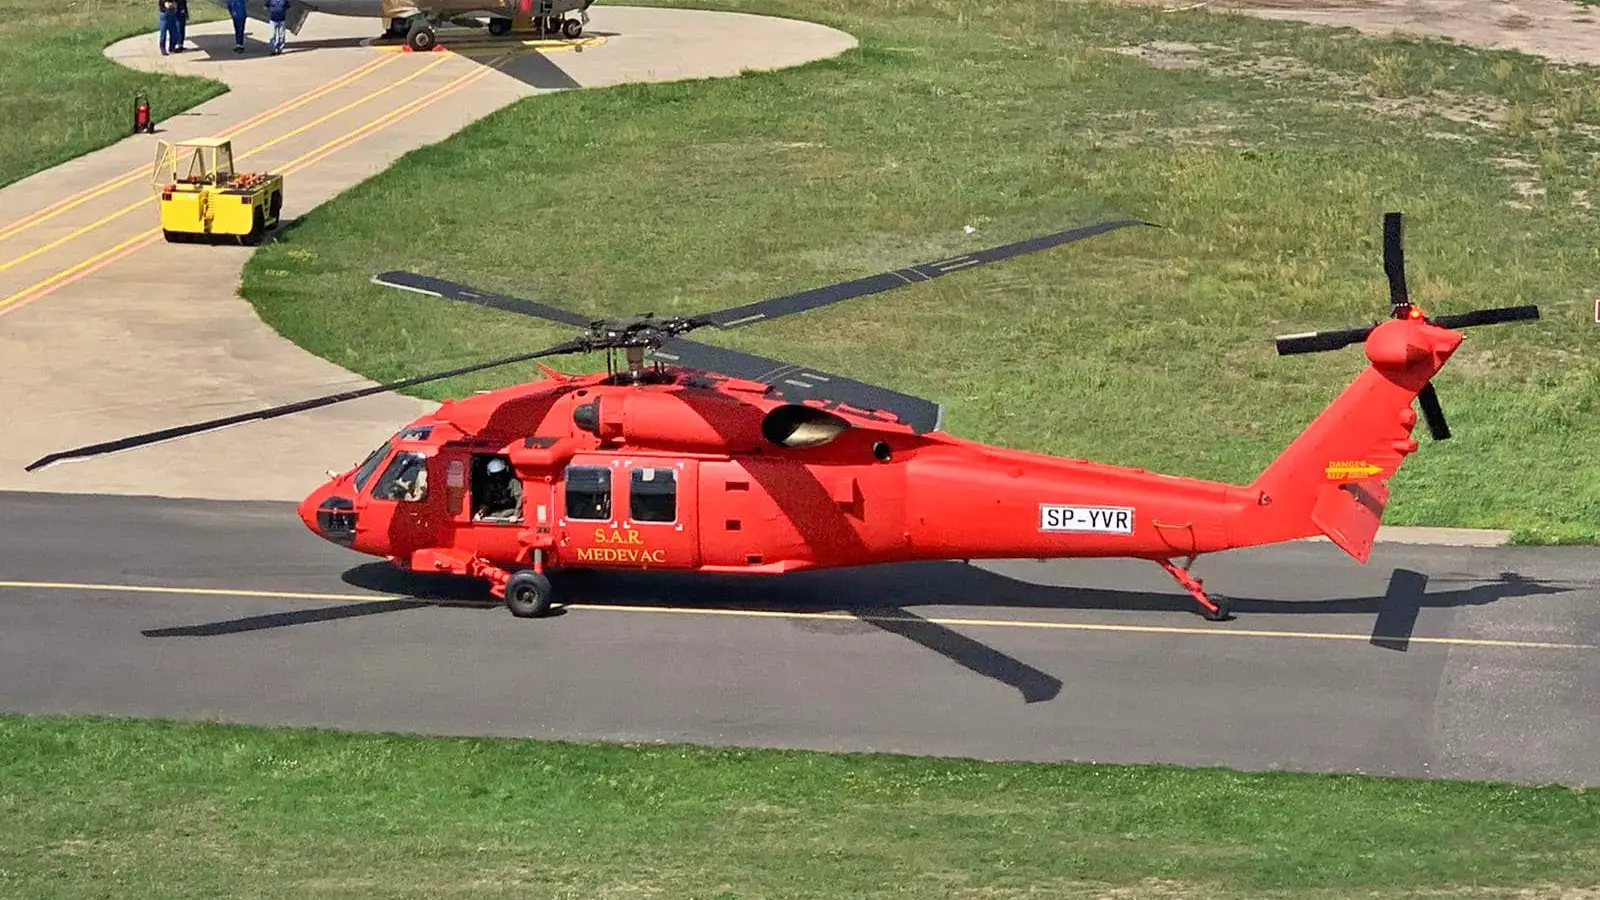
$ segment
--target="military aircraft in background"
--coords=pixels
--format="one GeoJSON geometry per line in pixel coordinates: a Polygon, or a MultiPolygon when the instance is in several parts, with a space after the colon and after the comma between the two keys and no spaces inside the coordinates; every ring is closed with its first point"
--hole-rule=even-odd
{"type": "MultiPolygon", "coordinates": [[[[588,21],[587,10],[595,0],[292,0],[285,27],[297,35],[311,12],[337,16],[380,18],[387,23],[382,38],[403,39],[413,51],[431,51],[437,42],[435,27],[446,22],[468,28],[486,27],[490,34],[501,37],[515,30],[562,36],[571,39],[579,37],[588,21]],[[575,11],[580,18],[568,18],[575,11]]],[[[265,0],[247,0],[247,15],[261,21],[268,21],[265,0]]],[[[225,7],[227,0],[213,0],[225,7]]]]}

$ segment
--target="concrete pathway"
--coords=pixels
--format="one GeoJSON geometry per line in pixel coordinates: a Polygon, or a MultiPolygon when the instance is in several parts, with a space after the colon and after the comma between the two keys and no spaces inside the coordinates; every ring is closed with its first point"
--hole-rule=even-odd
{"type": "Polygon", "coordinates": [[[153,34],[129,39],[108,47],[107,55],[133,68],[202,75],[228,83],[230,92],[177,117],[158,121],[157,135],[136,136],[0,190],[0,329],[0,399],[9,438],[0,447],[0,489],[127,494],[234,500],[297,500],[323,480],[325,467],[344,468],[432,405],[392,394],[32,473],[22,467],[49,452],[213,417],[239,413],[370,383],[300,349],[264,325],[236,291],[249,248],[166,244],[159,234],[150,176],[157,140],[219,134],[234,138],[238,169],[286,173],[284,218],[293,219],[384,168],[403,153],[434,142],[525,96],[565,89],[738,75],[742,70],[783,68],[837,55],[855,46],[855,38],[833,29],[792,20],[713,12],[597,6],[578,45],[548,52],[485,50],[417,54],[371,45],[378,21],[313,15],[279,58],[265,54],[266,26],[251,22],[249,53],[234,55],[229,21],[191,28],[188,54],[160,56],[153,34]]]}

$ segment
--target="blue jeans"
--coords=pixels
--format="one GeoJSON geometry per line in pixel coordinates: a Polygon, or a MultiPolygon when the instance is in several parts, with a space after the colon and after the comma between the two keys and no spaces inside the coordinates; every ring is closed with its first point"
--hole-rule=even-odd
{"type": "Polygon", "coordinates": [[[286,38],[286,21],[272,21],[272,32],[270,43],[273,50],[281,50],[285,44],[286,38]]]}
{"type": "Polygon", "coordinates": [[[177,17],[175,12],[158,12],[159,40],[160,51],[164,55],[168,53],[169,48],[178,46],[177,39],[177,17]]]}
{"type": "Polygon", "coordinates": [[[244,47],[245,29],[247,18],[244,14],[233,15],[233,24],[236,46],[240,47],[244,47]]]}
{"type": "Polygon", "coordinates": [[[172,46],[178,47],[183,45],[186,35],[186,24],[187,20],[186,16],[175,16],[175,40],[172,46]]]}

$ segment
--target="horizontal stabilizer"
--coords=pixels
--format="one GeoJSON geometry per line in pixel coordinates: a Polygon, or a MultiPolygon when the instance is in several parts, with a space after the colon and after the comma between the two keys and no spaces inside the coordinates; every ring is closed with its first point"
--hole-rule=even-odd
{"type": "Polygon", "coordinates": [[[1329,484],[1321,486],[1311,514],[1312,523],[1336,545],[1359,562],[1365,564],[1369,558],[1389,495],[1386,483],[1378,480],[1365,480],[1337,485],[1329,484]]]}

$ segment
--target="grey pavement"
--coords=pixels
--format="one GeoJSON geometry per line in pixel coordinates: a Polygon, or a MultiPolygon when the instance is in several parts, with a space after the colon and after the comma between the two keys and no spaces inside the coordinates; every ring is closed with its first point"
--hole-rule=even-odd
{"type": "MultiPolygon", "coordinates": [[[[379,22],[314,14],[282,57],[261,53],[264,25],[252,23],[252,53],[232,54],[231,22],[206,23],[189,30],[198,51],[162,58],[150,34],[108,47],[108,56],[134,68],[199,74],[225,81],[232,90],[178,117],[157,108],[158,134],[138,135],[0,190],[0,206],[11,218],[0,226],[0,400],[9,438],[0,449],[0,489],[103,492],[222,499],[295,499],[317,486],[326,467],[343,468],[431,405],[397,395],[383,395],[93,461],[26,473],[22,467],[45,453],[201,419],[249,411],[370,382],[301,350],[264,325],[236,291],[248,247],[168,245],[159,238],[150,172],[157,140],[229,132],[235,142],[240,168],[286,172],[284,218],[292,219],[381,170],[408,150],[444,139],[462,127],[521,98],[552,91],[636,82],[734,76],[745,70],[781,68],[836,55],[856,45],[853,37],[833,29],[794,20],[715,12],[596,6],[585,34],[599,42],[558,52],[495,51],[405,53],[369,45],[379,22]],[[92,196],[65,209],[58,205],[86,191],[92,196]]],[[[374,272],[391,263],[375,256],[374,272]]]]}
{"type": "Polygon", "coordinates": [[[306,531],[288,505],[25,493],[0,495],[0,710],[140,715],[360,729],[884,751],[991,758],[1148,762],[1600,785],[1600,552],[1592,548],[1383,547],[1362,567],[1326,543],[1300,543],[1202,558],[1196,571],[1239,612],[1236,621],[1210,624],[1193,615],[1190,599],[1154,564],[1115,560],[975,565],[936,563],[774,577],[606,574],[564,579],[559,588],[573,605],[550,619],[520,620],[489,604],[474,581],[403,579],[385,564],[324,543],[306,531]]]}

